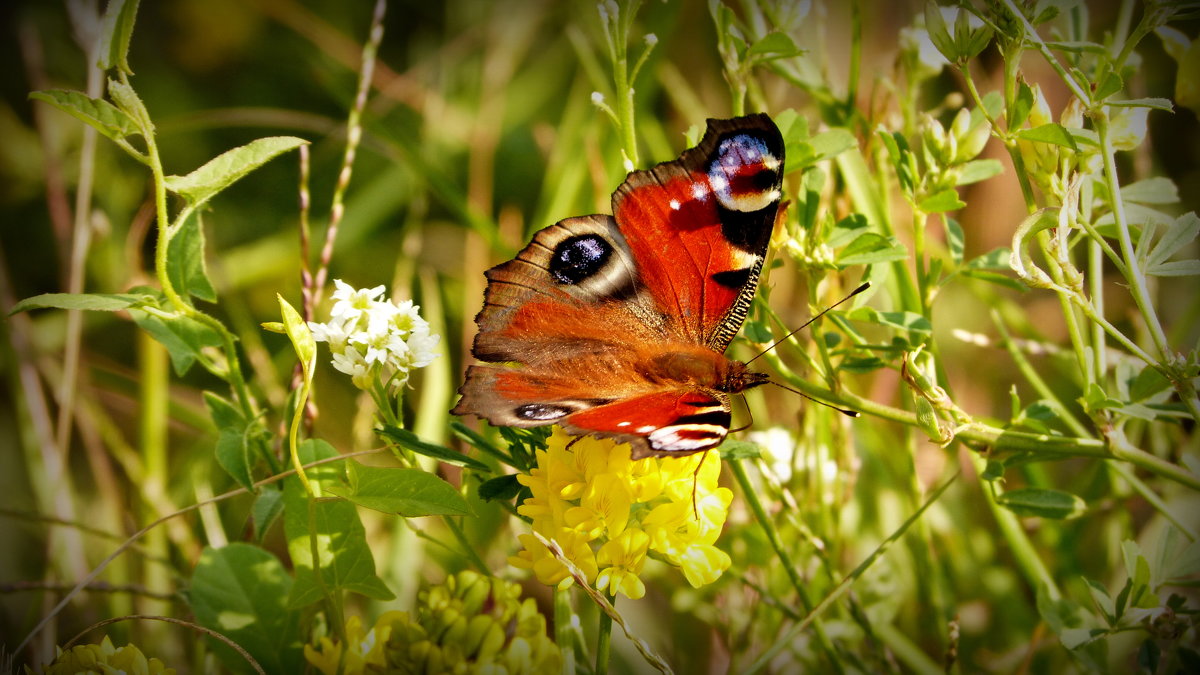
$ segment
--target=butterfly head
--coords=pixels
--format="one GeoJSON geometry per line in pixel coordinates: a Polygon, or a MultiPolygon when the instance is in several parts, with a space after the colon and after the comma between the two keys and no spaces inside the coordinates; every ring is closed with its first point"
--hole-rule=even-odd
{"type": "Polygon", "coordinates": [[[729,360],[724,385],[721,390],[728,393],[738,393],[768,383],[770,379],[767,373],[751,371],[745,363],[739,361],[729,360]]]}

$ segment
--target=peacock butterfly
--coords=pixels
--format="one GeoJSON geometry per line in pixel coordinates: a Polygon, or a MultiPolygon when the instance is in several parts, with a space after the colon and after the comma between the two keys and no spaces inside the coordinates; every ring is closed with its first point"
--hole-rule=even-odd
{"type": "Polygon", "coordinates": [[[766,383],[768,377],[723,354],[746,318],[780,207],[785,148],[778,128],[766,114],[757,114],[726,120],[709,119],[703,139],[676,160],[631,173],[612,196],[612,214],[568,218],[539,231],[514,259],[488,270],[484,306],[475,319],[479,329],[471,352],[478,360],[498,365],[470,365],[453,414],[473,414],[497,425],[531,427],[558,423],[571,434],[614,438],[631,444],[633,458],[687,455],[717,447],[728,433],[731,420],[730,395],[766,383]]]}

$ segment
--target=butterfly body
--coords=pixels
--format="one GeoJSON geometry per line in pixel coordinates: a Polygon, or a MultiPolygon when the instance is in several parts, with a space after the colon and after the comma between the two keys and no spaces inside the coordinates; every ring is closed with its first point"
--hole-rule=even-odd
{"type": "Polygon", "coordinates": [[[676,160],[630,174],[613,195],[613,214],[569,218],[540,231],[514,259],[488,270],[484,307],[476,318],[479,329],[472,351],[476,358],[493,365],[470,366],[454,414],[475,414],[501,426],[535,426],[558,423],[571,433],[615,438],[632,443],[634,457],[686,455],[716,447],[730,430],[729,396],[766,382],[766,376],[723,354],[745,320],[779,208],[784,146],[776,126],[763,114],[729,120],[711,120],[703,140],[676,160]]]}

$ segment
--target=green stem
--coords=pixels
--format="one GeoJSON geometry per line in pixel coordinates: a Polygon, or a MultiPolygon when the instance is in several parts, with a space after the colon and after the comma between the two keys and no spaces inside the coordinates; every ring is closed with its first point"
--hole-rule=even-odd
{"type": "Polygon", "coordinates": [[[575,675],[576,669],[574,642],[575,633],[573,628],[575,615],[570,602],[571,589],[554,589],[554,621],[555,641],[560,649],[562,656],[562,675],[575,675]]]}
{"type": "MultiPolygon", "coordinates": [[[[1074,96],[1081,101],[1090,102],[1091,98],[1076,80],[1068,73],[1054,56],[1048,45],[1041,39],[1036,30],[1012,0],[1001,0],[1013,19],[1021,23],[1025,34],[1024,38],[1035,45],[1046,61],[1059,76],[1074,96]]],[[[1019,65],[1019,59],[1015,59],[1014,63],[1019,65]]],[[[1007,100],[1015,100],[1011,98],[1007,100]]]]}
{"type": "Polygon", "coordinates": [[[916,276],[916,281],[919,304],[919,313],[926,318],[930,318],[928,281],[925,261],[926,255],[925,231],[928,223],[928,214],[914,207],[912,216],[913,254],[916,276]]]}
{"type": "Polygon", "coordinates": [[[1110,209],[1114,217],[1120,248],[1126,267],[1125,279],[1129,284],[1131,292],[1160,356],[1165,362],[1169,356],[1169,346],[1146,285],[1146,281],[1135,252],[1122,198],[1107,114],[1104,110],[1092,117],[1101,145],[1101,153],[1104,165],[1104,178],[1107,188],[1110,209]]]}
{"type": "MultiPolygon", "coordinates": [[[[169,377],[168,355],[165,348],[144,331],[139,331],[137,339],[138,363],[141,376],[139,386],[139,441],[143,470],[141,481],[142,496],[146,504],[141,520],[148,520],[157,515],[149,504],[158,504],[167,493],[169,478],[167,432],[168,427],[169,377]]],[[[142,583],[150,591],[170,592],[172,585],[169,569],[161,565],[143,566],[142,583]]],[[[147,533],[144,544],[147,555],[161,559],[169,559],[168,537],[165,529],[147,533]]],[[[140,614],[162,615],[171,613],[171,602],[141,597],[136,606],[140,614]]],[[[156,624],[147,628],[147,638],[166,640],[166,626],[156,624]]]]}
{"type": "Polygon", "coordinates": [[[851,0],[851,34],[850,55],[847,82],[847,89],[843,112],[845,116],[844,123],[846,127],[852,127],[853,120],[857,117],[858,108],[856,104],[860,77],[862,54],[862,0],[851,0]]]}
{"type": "MultiPolygon", "coordinates": [[[[807,592],[807,584],[800,576],[777,530],[758,497],[758,492],[751,483],[742,462],[738,460],[726,462],[742,490],[744,499],[754,514],[784,569],[807,613],[813,612],[813,606],[807,592]]],[[[843,672],[841,663],[826,634],[822,622],[815,618],[812,622],[816,639],[828,659],[830,664],[835,672],[843,672]]]]}
{"type": "MultiPolygon", "coordinates": [[[[613,619],[608,613],[602,611],[599,615],[595,674],[601,675],[608,674],[611,654],[611,638],[613,619]]],[[[614,594],[609,601],[615,608],[616,597],[614,594]]]]}
{"type": "Polygon", "coordinates": [[[256,416],[252,399],[242,373],[236,347],[235,336],[218,320],[196,309],[176,291],[168,273],[168,255],[169,243],[177,228],[170,223],[166,199],[165,174],[153,133],[148,132],[144,136],[147,148],[147,161],[153,177],[156,216],[157,238],[155,254],[155,273],[161,288],[169,303],[179,314],[203,324],[213,330],[220,336],[227,361],[227,368],[223,374],[217,373],[231,385],[244,416],[251,418],[256,416]]]}
{"type": "Polygon", "coordinates": [[[622,3],[616,16],[611,18],[610,56],[613,62],[615,92],[616,96],[616,114],[618,119],[625,158],[635,169],[639,163],[634,120],[634,94],[628,64],[628,31],[639,2],[622,3]]]}
{"type": "Polygon", "coordinates": [[[1073,415],[1041,377],[1012,339],[1007,327],[999,312],[992,310],[992,318],[1003,340],[1003,344],[1018,369],[1042,399],[1046,401],[1068,428],[1079,437],[1090,437],[1094,434],[1073,415]]]}
{"type": "Polygon", "coordinates": [[[465,554],[468,560],[479,572],[485,576],[493,576],[487,565],[480,557],[478,553],[470,543],[458,522],[452,516],[443,516],[443,520],[449,528],[465,554]]]}
{"type": "Polygon", "coordinates": [[[940,498],[947,488],[955,482],[960,474],[956,473],[930,495],[923,505],[915,512],[848,575],[814,608],[810,611],[803,621],[789,628],[787,632],[778,639],[745,671],[747,675],[753,675],[766,667],[782,649],[793,643],[793,640],[811,624],[816,626],[820,616],[839,598],[849,590],[850,586],[866,572],[874,563],[881,556],[908,531],[909,527],[920,518],[927,509],[940,498]]]}
{"type": "MultiPolygon", "coordinates": [[[[1015,514],[1002,506],[996,500],[1001,489],[993,482],[982,486],[982,492],[1011,554],[1016,561],[1017,566],[1035,591],[1043,585],[1050,599],[1057,600],[1061,598],[1061,593],[1051,573],[1038,556],[1036,550],[1015,514]]],[[[978,455],[971,455],[969,460],[973,463],[976,475],[981,475],[986,467],[986,460],[978,455]]]]}
{"type": "MultiPolygon", "coordinates": [[[[1120,449],[1114,444],[1110,434],[1109,442],[1096,439],[1060,436],[1004,429],[976,421],[971,421],[954,429],[955,438],[977,447],[987,447],[996,452],[1029,452],[1044,460],[1074,457],[1088,457],[1100,459],[1123,459],[1138,467],[1196,490],[1200,490],[1200,478],[1185,469],[1122,441],[1120,449]]],[[[786,384],[819,401],[841,408],[847,408],[910,426],[920,426],[915,413],[878,403],[843,389],[836,393],[816,386],[793,373],[776,357],[769,353],[764,356],[779,374],[786,384]]]]}

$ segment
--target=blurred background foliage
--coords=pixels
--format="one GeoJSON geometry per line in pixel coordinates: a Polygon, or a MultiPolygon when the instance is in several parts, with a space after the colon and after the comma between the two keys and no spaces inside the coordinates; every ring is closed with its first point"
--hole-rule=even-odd
{"type": "MultiPolygon", "coordinates": [[[[453,444],[447,421],[484,290],[482,270],[515,254],[533,231],[570,215],[609,211],[609,195],[624,177],[619,134],[590,98],[595,91],[614,97],[600,19],[592,2],[391,1],[330,276],[363,288],[385,283],[396,298],[413,298],[443,340],[443,358],[415,375],[406,402],[411,429],[428,442],[453,444]]],[[[62,311],[10,318],[0,363],[7,385],[0,395],[0,534],[0,634],[11,649],[73,582],[146,521],[234,487],[212,460],[213,432],[200,392],[225,386],[199,368],[169,382],[166,485],[141,483],[145,418],[139,386],[164,367],[156,348],[121,313],[86,314],[67,473],[58,475],[46,468],[68,319],[62,311]],[[55,513],[110,535],[54,524],[55,513]],[[76,531],[82,551],[48,533],[76,531]]],[[[290,134],[312,140],[312,222],[323,227],[341,160],[371,3],[325,0],[166,0],[142,3],[129,58],[137,89],[153,117],[167,173],[184,174],[227,149],[265,135],[290,134]]],[[[977,479],[958,483],[926,514],[921,534],[892,549],[868,570],[824,626],[844,654],[848,669],[936,670],[953,648],[963,672],[1051,672],[1090,665],[1065,655],[993,519],[977,479]]],[[[960,464],[973,474],[966,447],[942,448],[903,425],[866,416],[847,434],[840,419],[780,391],[753,396],[755,430],[788,427],[800,448],[763,473],[769,509],[817,599],[885,539],[960,464]]],[[[81,45],[94,31],[95,2],[4,2],[0,120],[0,304],[67,288],[82,124],[26,96],[35,89],[88,87],[81,45]]],[[[794,68],[755,70],[747,109],[798,110],[814,131],[843,125],[863,148],[875,146],[875,125],[911,134],[910,111],[931,111],[947,124],[963,102],[961,78],[948,67],[910,91],[899,61],[900,32],[924,12],[922,3],[861,1],[861,69],[854,116],[836,107],[849,79],[853,3],[817,4],[788,33],[805,52],[794,68]]],[[[294,153],[271,162],[220,195],[203,214],[209,268],[221,301],[206,308],[237,333],[255,393],[270,409],[267,427],[279,426],[295,356],[285,339],[257,326],[279,317],[275,295],[299,298],[298,166],[294,153]]],[[[651,570],[648,597],[620,609],[681,673],[748,664],[800,611],[739,491],[721,545],[733,555],[733,568],[718,584],[696,591],[651,570]]],[[[650,1],[639,8],[630,50],[640,55],[642,33],[658,37],[634,95],[641,168],[678,156],[687,128],[734,112],[707,3],[650,1]]],[[[946,381],[958,406],[981,418],[1009,419],[1012,386],[1026,403],[1039,395],[1017,376],[988,310],[995,307],[1021,339],[1063,346],[1069,337],[1055,296],[965,281],[947,286],[938,298],[932,327],[946,381]],[[986,346],[962,338],[963,332],[991,336],[986,346]]],[[[1073,520],[1022,519],[1038,556],[1081,607],[1090,603],[1085,577],[1118,591],[1126,577],[1121,541],[1156,537],[1165,525],[1156,510],[1093,459],[1078,458],[1010,470],[1007,485],[1057,487],[1083,497],[1088,513],[1073,520]]],[[[85,593],[35,645],[60,643],[95,621],[133,611],[186,615],[180,593],[202,546],[249,538],[250,497],[244,495],[171,522],[143,554],[117,560],[105,580],[135,593],[85,593]]],[[[97,146],[84,289],[114,293],[152,281],[153,217],[147,174],[103,138],[97,146]]],[[[1150,112],[1147,142],[1119,158],[1123,181],[1165,175],[1180,187],[1174,214],[1200,208],[1200,136],[1192,109],[1150,112]]],[[[464,568],[464,562],[413,533],[446,538],[438,524],[363,514],[380,574],[405,606],[420,585],[464,568]]],[[[994,140],[983,153],[1004,163],[1003,174],[960,190],[967,260],[1008,244],[1027,211],[1008,156],[994,140]]],[[[369,400],[324,363],[317,378],[315,435],[346,453],[376,446],[369,400]]],[[[1192,276],[1162,280],[1157,303],[1176,349],[1193,349],[1200,337],[1200,300],[1192,276]]],[[[478,517],[463,524],[480,555],[500,574],[523,525],[472,497],[478,517]]],[[[769,279],[771,307],[785,327],[801,324],[819,297],[783,255],[769,279]]],[[[1140,44],[1130,97],[1174,97],[1176,65],[1155,37],[1140,44]]],[[[164,657],[190,659],[190,634],[125,622],[109,629],[119,643],[132,639],[164,657]]],[[[898,367],[849,377],[847,388],[883,405],[907,405],[898,367]]],[[[1059,352],[1034,349],[1028,357],[1065,401],[1079,396],[1059,352]]],[[[1056,118],[1069,93],[1035,54],[1021,63],[1027,80],[1039,83],[1056,118]]],[[[1130,300],[1112,276],[1106,315],[1128,334],[1140,335],[1130,300]]],[[[1153,481],[1152,487],[1195,526],[1196,493],[1153,481]]],[[[1117,2],[1087,3],[1095,40],[1125,15],[1117,2]]],[[[1004,64],[991,48],[973,64],[976,79],[994,91],[1004,64]]],[[[647,664],[617,635],[614,671],[641,672],[647,664]]],[[[824,207],[841,217],[854,209],[841,183],[823,193],[824,207]]],[[[1188,447],[1160,438],[1167,454],[1196,453],[1194,428],[1188,447]]],[[[1110,650],[1116,664],[1129,664],[1139,642],[1110,650]]],[[[896,192],[879,197],[887,207],[906,208],[896,192]]],[[[526,591],[549,603],[546,589],[527,581],[526,591]]],[[[283,551],[278,527],[263,545],[283,551]]],[[[1194,39],[1196,21],[1174,26],[1194,39]]],[[[777,13],[799,12],[797,4],[781,2],[777,13]]]]}

